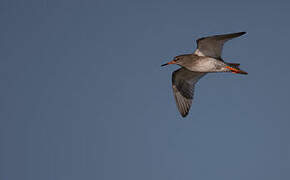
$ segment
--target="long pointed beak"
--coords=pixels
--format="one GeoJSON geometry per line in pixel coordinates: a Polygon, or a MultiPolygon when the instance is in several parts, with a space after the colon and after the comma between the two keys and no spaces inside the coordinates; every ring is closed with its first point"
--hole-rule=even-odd
{"type": "Polygon", "coordinates": [[[161,67],[164,66],[168,65],[168,63],[164,63],[166,64],[162,64],[161,67]]]}
{"type": "Polygon", "coordinates": [[[177,61],[173,60],[169,62],[161,65],[161,67],[164,66],[171,64],[176,64],[176,62],[177,61]]]}
{"type": "Polygon", "coordinates": [[[244,74],[247,75],[248,73],[244,71],[237,68],[229,67],[231,66],[226,66],[227,69],[230,69],[232,73],[240,74],[244,74]]]}

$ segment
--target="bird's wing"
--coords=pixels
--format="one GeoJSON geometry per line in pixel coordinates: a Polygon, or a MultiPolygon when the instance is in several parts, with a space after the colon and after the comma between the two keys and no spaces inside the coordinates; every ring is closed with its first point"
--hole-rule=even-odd
{"type": "Polygon", "coordinates": [[[231,39],[238,37],[245,34],[247,32],[239,32],[237,33],[227,34],[211,36],[201,38],[196,41],[197,45],[197,48],[194,53],[195,54],[199,56],[207,56],[219,59],[221,59],[221,56],[224,43],[231,39]]]}
{"type": "Polygon", "coordinates": [[[190,71],[185,68],[181,68],[173,72],[172,77],[172,86],[175,99],[177,106],[178,109],[182,116],[183,117],[185,117],[188,113],[191,106],[194,94],[194,86],[197,81],[207,73],[194,72],[190,71]]]}

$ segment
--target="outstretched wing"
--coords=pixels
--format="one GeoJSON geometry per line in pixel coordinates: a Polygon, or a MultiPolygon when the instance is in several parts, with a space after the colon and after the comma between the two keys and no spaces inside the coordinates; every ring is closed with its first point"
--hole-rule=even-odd
{"type": "Polygon", "coordinates": [[[201,38],[196,41],[197,45],[197,48],[194,53],[195,54],[199,56],[207,56],[219,59],[221,59],[222,51],[224,43],[231,39],[238,37],[245,34],[247,32],[240,32],[236,33],[228,34],[218,35],[206,37],[201,38]]]}
{"type": "Polygon", "coordinates": [[[194,86],[197,81],[207,73],[194,72],[190,71],[185,68],[181,68],[173,72],[172,77],[172,86],[175,99],[177,106],[178,109],[182,116],[183,117],[185,117],[188,113],[190,109],[192,102],[194,94],[194,86]]]}

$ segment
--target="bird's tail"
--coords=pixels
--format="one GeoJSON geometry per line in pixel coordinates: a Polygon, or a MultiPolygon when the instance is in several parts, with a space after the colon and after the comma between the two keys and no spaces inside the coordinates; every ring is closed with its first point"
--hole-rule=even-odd
{"type": "Polygon", "coordinates": [[[244,71],[239,68],[240,64],[238,63],[226,63],[229,65],[225,68],[229,69],[232,73],[242,74],[246,74],[244,75],[248,74],[248,73],[244,71]]]}

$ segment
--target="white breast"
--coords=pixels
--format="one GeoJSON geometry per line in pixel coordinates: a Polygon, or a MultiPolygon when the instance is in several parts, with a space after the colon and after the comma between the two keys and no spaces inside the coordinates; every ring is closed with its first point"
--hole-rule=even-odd
{"type": "Polygon", "coordinates": [[[194,65],[194,66],[189,67],[188,69],[192,71],[199,72],[213,72],[211,71],[215,70],[216,64],[216,60],[212,58],[201,58],[203,59],[199,59],[194,65]]]}

